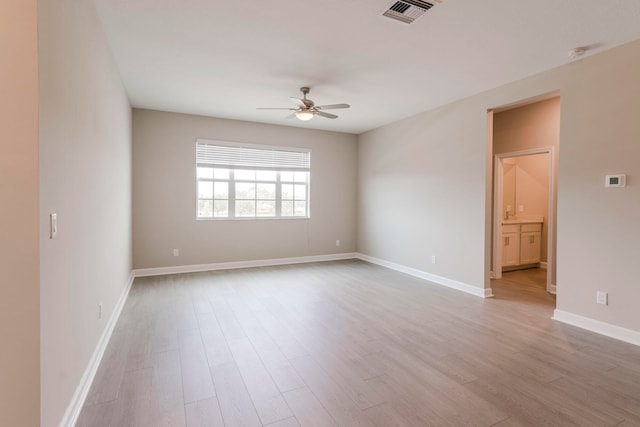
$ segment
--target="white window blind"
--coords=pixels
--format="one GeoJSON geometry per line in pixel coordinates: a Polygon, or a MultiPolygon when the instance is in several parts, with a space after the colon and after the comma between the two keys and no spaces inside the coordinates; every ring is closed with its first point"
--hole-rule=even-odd
{"type": "Polygon", "coordinates": [[[225,142],[197,139],[196,144],[196,219],[298,218],[309,218],[310,182],[310,150],[305,148],[282,147],[225,142]]]}
{"type": "Polygon", "coordinates": [[[208,165],[228,168],[230,169],[245,168],[279,170],[289,170],[310,171],[310,150],[285,147],[262,146],[258,147],[250,145],[237,144],[198,140],[196,150],[196,161],[198,165],[208,165]]]}

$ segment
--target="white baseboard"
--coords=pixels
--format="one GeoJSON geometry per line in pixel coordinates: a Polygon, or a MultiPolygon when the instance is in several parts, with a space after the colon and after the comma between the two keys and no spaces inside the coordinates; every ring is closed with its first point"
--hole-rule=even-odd
{"type": "Polygon", "coordinates": [[[93,354],[67,409],[60,423],[60,427],[73,427],[76,423],[97,371],[118,319],[126,301],[129,292],[135,277],[132,271],[120,296],[96,347],[93,354]]]}
{"type": "Polygon", "coordinates": [[[248,261],[229,262],[206,264],[190,265],[166,267],[138,269],[133,270],[134,277],[139,277],[186,273],[233,269],[293,264],[333,261],[339,260],[352,259],[356,258],[356,253],[340,253],[336,254],[283,258],[248,261]]]}
{"type": "Polygon", "coordinates": [[[603,335],[612,338],[640,346],[640,332],[628,329],[618,326],[597,320],[568,312],[556,309],[552,318],[552,319],[603,335]]]}
{"type": "Polygon", "coordinates": [[[232,269],[294,264],[352,259],[356,258],[379,265],[429,281],[474,295],[485,298],[493,296],[491,288],[483,289],[450,279],[428,273],[415,269],[359,253],[341,253],[337,254],[271,259],[205,264],[138,269],[133,270],[134,277],[141,277],[174,274],[199,272],[232,269]]]}
{"type": "Polygon", "coordinates": [[[363,254],[357,253],[355,254],[358,259],[382,266],[407,274],[441,285],[471,294],[475,296],[486,298],[493,296],[491,288],[481,288],[440,276],[431,274],[420,270],[409,267],[373,257],[363,254]]]}

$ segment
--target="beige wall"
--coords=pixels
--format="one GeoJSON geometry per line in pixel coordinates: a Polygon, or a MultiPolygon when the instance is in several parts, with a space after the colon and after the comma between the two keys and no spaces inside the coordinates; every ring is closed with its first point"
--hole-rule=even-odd
{"type": "Polygon", "coordinates": [[[558,149],[559,143],[561,97],[553,97],[553,98],[494,113],[493,142],[493,154],[499,154],[540,148],[553,147],[558,149]]]}
{"type": "Polygon", "coordinates": [[[640,121],[637,116],[640,109],[640,86],[637,81],[640,68],[640,42],[635,42],[574,65],[563,89],[562,97],[560,162],[558,184],[558,308],[570,312],[635,330],[640,331],[638,271],[638,253],[640,206],[640,121]],[[608,189],[604,187],[605,174],[625,172],[628,176],[628,187],[621,189],[608,189]],[[609,291],[609,306],[595,305],[596,290],[609,291]]]}
{"type": "Polygon", "coordinates": [[[125,287],[131,270],[131,110],[92,2],[72,0],[39,0],[40,147],[41,352],[42,426],[58,426],[85,371],[118,298],[125,287]],[[48,216],[50,212],[58,212],[58,236],[53,241],[48,239],[48,216]],[[98,303],[103,303],[103,318],[98,320],[98,303]]]}
{"type": "Polygon", "coordinates": [[[484,211],[485,197],[485,160],[486,109],[480,99],[476,97],[382,127],[361,135],[359,140],[358,187],[359,200],[358,211],[358,252],[480,288],[484,288],[484,256],[483,252],[485,229],[484,211]],[[437,263],[431,264],[431,255],[436,255],[437,263]]]}
{"type": "Polygon", "coordinates": [[[484,249],[491,238],[490,215],[486,201],[490,193],[491,171],[487,169],[492,153],[487,148],[487,110],[558,91],[562,100],[558,179],[557,283],[558,309],[634,330],[640,331],[640,318],[634,305],[640,298],[640,289],[637,285],[637,245],[640,235],[637,219],[640,215],[640,194],[636,180],[640,173],[640,145],[637,140],[640,130],[637,113],[640,109],[640,89],[636,75],[640,65],[640,42],[637,41],[495,89],[363,134],[359,142],[359,161],[358,250],[363,253],[480,287],[487,282],[490,252],[484,249]],[[628,173],[629,185],[626,189],[608,190],[603,187],[606,173],[628,173]],[[598,289],[609,291],[610,306],[595,305],[595,294],[598,289]],[[431,264],[428,257],[433,254],[438,255],[438,264],[431,264]]]}
{"type": "Polygon", "coordinates": [[[145,110],[134,110],[133,132],[133,220],[134,264],[135,269],[321,255],[355,251],[356,183],[356,135],[345,134],[145,110]],[[195,143],[197,138],[282,146],[311,147],[311,218],[290,220],[196,220],[195,143]],[[174,257],[172,253],[173,248],[180,248],[180,257],[174,257]],[[339,248],[334,244],[338,239],[342,242],[339,248]]]}
{"type": "Polygon", "coordinates": [[[0,338],[0,426],[37,426],[39,421],[39,362],[39,320],[38,187],[38,97],[37,93],[38,75],[37,52],[37,0],[3,0],[0,4],[0,91],[2,98],[0,105],[0,231],[0,269],[2,276],[0,283],[0,338]]]}

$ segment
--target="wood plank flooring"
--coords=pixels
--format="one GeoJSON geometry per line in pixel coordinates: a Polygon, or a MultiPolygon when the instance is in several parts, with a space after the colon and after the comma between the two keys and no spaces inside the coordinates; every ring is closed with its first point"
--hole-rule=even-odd
{"type": "Polygon", "coordinates": [[[506,273],[502,280],[492,283],[495,298],[485,300],[361,261],[345,261],[139,278],[135,281],[76,426],[267,426],[271,427],[318,426],[640,426],[640,348],[550,320],[556,300],[545,292],[535,271],[506,273]]]}

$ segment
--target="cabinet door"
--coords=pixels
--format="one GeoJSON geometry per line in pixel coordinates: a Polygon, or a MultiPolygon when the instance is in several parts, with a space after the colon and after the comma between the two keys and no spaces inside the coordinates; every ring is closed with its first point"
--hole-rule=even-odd
{"type": "Polygon", "coordinates": [[[540,254],[541,246],[540,242],[541,238],[541,232],[537,231],[533,232],[525,232],[521,233],[520,248],[520,264],[531,264],[540,262],[540,254]]]}
{"type": "Polygon", "coordinates": [[[502,263],[503,267],[508,266],[512,266],[520,264],[520,237],[519,233],[513,233],[509,232],[507,233],[503,233],[503,242],[502,259],[502,263]]]}

